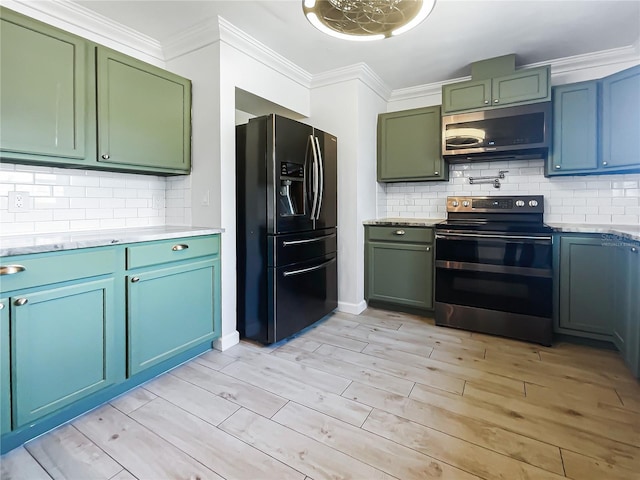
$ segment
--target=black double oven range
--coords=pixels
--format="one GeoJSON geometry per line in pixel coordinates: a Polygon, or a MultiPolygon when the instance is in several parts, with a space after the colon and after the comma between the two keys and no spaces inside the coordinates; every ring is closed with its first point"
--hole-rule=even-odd
{"type": "Polygon", "coordinates": [[[552,229],[543,223],[544,199],[539,195],[525,196],[447,197],[447,220],[436,225],[436,261],[435,324],[492,334],[548,345],[552,344],[552,229]]]}

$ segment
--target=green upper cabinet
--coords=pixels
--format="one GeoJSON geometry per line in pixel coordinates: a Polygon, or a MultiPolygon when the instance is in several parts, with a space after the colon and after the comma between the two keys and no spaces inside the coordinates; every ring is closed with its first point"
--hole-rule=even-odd
{"type": "Polygon", "coordinates": [[[596,80],[553,87],[552,99],[554,112],[552,149],[544,171],[547,176],[562,175],[618,173],[640,172],[640,156],[637,149],[632,148],[629,138],[635,138],[640,130],[640,66],[636,66],[600,80],[596,80]]]}
{"type": "Polygon", "coordinates": [[[97,63],[98,159],[103,164],[124,165],[186,173],[190,172],[191,144],[191,82],[179,76],[99,46],[97,52],[97,63]]]}
{"type": "Polygon", "coordinates": [[[476,79],[442,86],[443,114],[500,107],[510,105],[525,104],[546,101],[550,100],[550,70],[548,66],[521,70],[508,74],[486,79],[476,79]]]}
{"type": "Polygon", "coordinates": [[[446,85],[444,85],[442,90],[443,114],[446,113],[480,109],[490,106],[492,97],[491,89],[493,84],[490,78],[485,80],[472,80],[446,85]]]}
{"type": "Polygon", "coordinates": [[[599,87],[598,81],[591,81],[554,87],[552,91],[553,121],[553,133],[552,148],[546,166],[546,175],[555,175],[584,173],[598,168],[598,112],[597,108],[599,87]]]}
{"type": "Polygon", "coordinates": [[[65,158],[83,160],[92,153],[86,146],[88,108],[87,104],[89,48],[85,40],[14,13],[5,9],[0,9],[0,122],[2,129],[0,140],[0,154],[17,159],[45,160],[52,163],[62,162],[65,158]]]}
{"type": "Polygon", "coordinates": [[[602,168],[606,171],[640,171],[640,153],[630,140],[637,139],[640,132],[640,65],[639,65],[602,79],[602,168]]]}
{"type": "Polygon", "coordinates": [[[9,298],[0,298],[0,434],[3,434],[11,430],[11,409],[10,386],[10,350],[9,327],[9,298]]]}
{"type": "Polygon", "coordinates": [[[440,106],[422,108],[382,114],[378,118],[377,165],[377,178],[380,182],[448,180],[448,166],[443,159],[441,153],[441,117],[440,106]]]}
{"type": "Polygon", "coordinates": [[[86,40],[1,7],[0,62],[0,118],[2,129],[0,140],[0,158],[9,162],[166,175],[189,174],[191,165],[191,81],[154,66],[94,44],[86,40]]]}

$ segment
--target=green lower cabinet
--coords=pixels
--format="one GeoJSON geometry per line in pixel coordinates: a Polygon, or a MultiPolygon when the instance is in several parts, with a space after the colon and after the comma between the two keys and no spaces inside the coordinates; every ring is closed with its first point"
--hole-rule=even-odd
{"type": "Polygon", "coordinates": [[[441,153],[441,115],[440,106],[435,106],[410,110],[380,114],[378,118],[377,149],[377,178],[379,182],[420,181],[431,181],[448,180],[449,168],[443,159],[441,153]]]}
{"type": "Polygon", "coordinates": [[[432,229],[424,228],[368,227],[365,248],[365,295],[368,302],[379,303],[388,306],[408,307],[420,310],[433,310],[433,278],[434,274],[433,253],[433,245],[429,243],[417,243],[425,232],[432,234],[432,229]],[[391,241],[382,241],[386,230],[390,236],[396,235],[401,240],[391,241]],[[402,240],[407,235],[407,241],[402,240]]]}
{"type": "Polygon", "coordinates": [[[640,379],[640,243],[634,243],[621,239],[618,247],[616,260],[617,272],[615,287],[616,301],[613,324],[613,340],[625,363],[636,377],[640,379]]]}
{"type": "Polygon", "coordinates": [[[175,355],[219,335],[217,295],[212,294],[219,290],[220,267],[219,260],[204,260],[185,265],[149,270],[127,276],[128,358],[128,376],[134,375],[175,355]]]}
{"type": "Polygon", "coordinates": [[[0,434],[3,434],[11,430],[11,407],[10,384],[10,349],[9,326],[9,298],[0,298],[0,434]]]}
{"type": "Polygon", "coordinates": [[[559,317],[556,329],[559,333],[564,333],[601,340],[612,340],[613,327],[611,318],[615,305],[614,287],[616,274],[616,248],[600,235],[584,236],[571,236],[561,235],[560,240],[560,256],[558,285],[559,317]]]}
{"type": "Polygon", "coordinates": [[[71,285],[37,291],[15,296],[10,299],[11,341],[13,427],[17,428],[68,405],[113,383],[115,379],[113,366],[114,354],[114,279],[87,280],[71,285]]]}

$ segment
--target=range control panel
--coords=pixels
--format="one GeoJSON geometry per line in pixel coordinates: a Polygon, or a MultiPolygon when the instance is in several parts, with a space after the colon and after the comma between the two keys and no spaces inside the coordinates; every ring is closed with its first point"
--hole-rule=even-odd
{"type": "Polygon", "coordinates": [[[494,213],[544,213],[544,196],[540,195],[527,195],[525,196],[451,196],[447,197],[447,212],[471,212],[494,213]]]}

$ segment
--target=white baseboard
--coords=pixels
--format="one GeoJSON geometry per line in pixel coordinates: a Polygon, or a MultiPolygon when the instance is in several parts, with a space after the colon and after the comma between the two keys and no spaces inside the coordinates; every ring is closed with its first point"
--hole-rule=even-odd
{"type": "Polygon", "coordinates": [[[367,304],[365,300],[363,300],[356,304],[352,303],[342,302],[338,302],[338,306],[337,311],[343,312],[355,315],[359,315],[361,313],[367,308],[367,304]]]}
{"type": "Polygon", "coordinates": [[[228,349],[233,346],[239,343],[239,331],[234,331],[234,332],[219,338],[214,341],[213,347],[217,350],[223,351],[228,349]]]}

